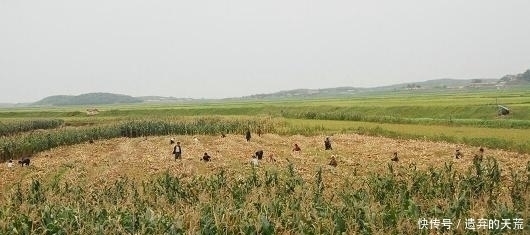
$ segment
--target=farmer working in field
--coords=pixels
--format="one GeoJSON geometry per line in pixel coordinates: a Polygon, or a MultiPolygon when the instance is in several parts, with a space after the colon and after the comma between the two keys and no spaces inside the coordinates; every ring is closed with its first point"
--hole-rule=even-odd
{"type": "Polygon", "coordinates": [[[301,149],[298,145],[298,143],[297,145],[295,142],[294,147],[292,151],[297,151],[295,152],[301,151],[301,149]]]}
{"type": "Polygon", "coordinates": [[[17,162],[23,166],[29,166],[30,164],[30,159],[26,157],[23,158],[17,162]]]}
{"type": "Polygon", "coordinates": [[[262,160],[263,156],[263,150],[259,150],[255,153],[255,157],[256,156],[258,160],[262,160]]]}
{"type": "Polygon", "coordinates": [[[393,159],[392,157],[391,161],[398,162],[399,161],[398,154],[399,153],[395,152],[393,154],[393,159]]]}
{"type": "Polygon", "coordinates": [[[256,155],[252,156],[251,162],[250,160],[251,165],[256,166],[260,165],[259,164],[259,160],[258,160],[256,155]]]}
{"type": "Polygon", "coordinates": [[[208,155],[209,154],[205,152],[202,158],[202,162],[203,161],[209,162],[211,159],[212,158],[208,155]]]}
{"type": "Polygon", "coordinates": [[[325,150],[332,150],[331,142],[330,141],[329,137],[326,137],[325,141],[324,142],[325,146],[325,150]]]}
{"type": "Polygon", "coordinates": [[[180,144],[180,142],[176,142],[178,143],[174,146],[173,154],[175,155],[175,160],[177,159],[181,159],[182,150],[180,144]]]}
{"type": "Polygon", "coordinates": [[[247,129],[245,137],[246,137],[247,142],[249,142],[251,138],[251,134],[250,130],[247,129]]]}
{"type": "Polygon", "coordinates": [[[338,165],[336,160],[334,156],[331,156],[331,159],[329,165],[333,167],[336,167],[338,165]]]}
{"type": "Polygon", "coordinates": [[[458,159],[462,158],[463,156],[463,155],[458,148],[457,150],[456,148],[455,154],[455,158],[458,159]]]}
{"type": "Polygon", "coordinates": [[[475,154],[474,159],[474,161],[481,161],[483,160],[484,150],[482,147],[479,149],[479,153],[477,154],[475,154]]]}

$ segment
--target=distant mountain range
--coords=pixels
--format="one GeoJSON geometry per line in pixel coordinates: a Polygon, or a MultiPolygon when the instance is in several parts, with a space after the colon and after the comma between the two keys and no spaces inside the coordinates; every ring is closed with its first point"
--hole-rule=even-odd
{"type": "MultiPolygon", "coordinates": [[[[530,69],[525,72],[515,75],[506,75],[499,79],[438,79],[412,83],[404,83],[387,86],[374,87],[370,88],[342,87],[315,89],[299,89],[282,91],[265,94],[257,94],[248,96],[231,98],[219,99],[222,100],[245,100],[268,99],[285,99],[294,98],[301,99],[305,98],[342,97],[371,94],[372,93],[393,92],[412,90],[420,90],[431,91],[442,90],[487,89],[509,88],[530,86],[530,69]]],[[[50,96],[34,103],[24,104],[14,104],[0,103],[0,107],[37,106],[54,106],[77,105],[127,104],[136,103],[143,103],[184,102],[214,101],[215,100],[154,96],[150,96],[134,97],[126,95],[107,93],[89,93],[76,96],[62,95],[50,96]]]]}
{"type": "Polygon", "coordinates": [[[126,95],[115,94],[109,93],[89,93],[76,96],[61,95],[51,96],[45,98],[32,104],[40,107],[41,106],[55,106],[78,105],[87,105],[110,104],[137,103],[143,102],[143,99],[133,97],[126,95]]]}
{"type": "Polygon", "coordinates": [[[266,94],[259,94],[243,97],[241,98],[254,99],[274,99],[291,98],[308,97],[315,98],[352,96],[376,93],[393,92],[409,90],[444,90],[468,88],[475,80],[475,84],[480,84],[484,87],[488,86],[492,87],[495,86],[498,79],[471,79],[467,80],[451,79],[437,79],[435,80],[430,80],[422,82],[397,84],[393,85],[368,88],[346,87],[341,87],[317,89],[300,89],[283,91],[266,94]]]}
{"type": "Polygon", "coordinates": [[[384,86],[369,88],[341,87],[318,89],[301,89],[282,91],[266,94],[259,94],[243,97],[243,99],[274,99],[297,98],[305,98],[336,97],[363,95],[375,93],[394,92],[413,90],[436,91],[466,90],[509,88],[507,89],[525,86],[530,87],[530,69],[524,73],[515,75],[507,75],[499,79],[484,78],[478,79],[451,79],[449,78],[430,80],[422,82],[408,83],[402,83],[388,86],[384,86]]]}

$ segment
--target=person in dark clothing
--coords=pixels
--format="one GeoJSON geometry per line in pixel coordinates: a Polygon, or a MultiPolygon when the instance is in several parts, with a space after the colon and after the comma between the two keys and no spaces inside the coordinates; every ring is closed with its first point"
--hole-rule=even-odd
{"type": "Polygon", "coordinates": [[[209,162],[211,159],[211,157],[205,152],[202,158],[202,162],[203,161],[209,162]]]}
{"type": "Polygon", "coordinates": [[[298,143],[297,145],[295,142],[294,147],[292,151],[297,151],[295,152],[301,151],[301,149],[298,145],[298,143]]]}
{"type": "Polygon", "coordinates": [[[255,153],[255,157],[256,156],[258,160],[262,160],[263,156],[263,150],[259,150],[255,153]]]}
{"type": "Polygon", "coordinates": [[[251,138],[251,134],[250,130],[247,130],[246,133],[245,137],[246,137],[247,142],[249,142],[251,138]]]}
{"type": "Polygon", "coordinates": [[[393,156],[395,156],[390,160],[393,161],[398,162],[399,160],[397,152],[394,152],[393,156]]]}
{"type": "Polygon", "coordinates": [[[28,158],[24,158],[20,160],[17,162],[23,166],[29,166],[30,164],[30,159],[28,158]]]}
{"type": "Polygon", "coordinates": [[[330,141],[329,137],[326,137],[325,141],[324,142],[325,146],[325,150],[332,150],[331,142],[330,141]]]}
{"type": "Polygon", "coordinates": [[[174,146],[173,154],[175,155],[175,160],[180,159],[181,159],[182,150],[180,144],[180,142],[176,142],[178,143],[174,146]]]}
{"type": "Polygon", "coordinates": [[[259,137],[261,137],[262,131],[261,132],[261,127],[258,127],[258,131],[257,132],[259,137]]]}
{"type": "Polygon", "coordinates": [[[334,156],[332,156],[330,161],[329,165],[335,167],[338,165],[336,160],[334,156]]]}

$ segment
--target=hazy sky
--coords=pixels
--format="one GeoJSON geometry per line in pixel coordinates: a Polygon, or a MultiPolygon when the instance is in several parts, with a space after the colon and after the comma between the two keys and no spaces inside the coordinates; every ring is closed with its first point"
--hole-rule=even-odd
{"type": "Polygon", "coordinates": [[[61,0],[0,0],[0,102],[33,102],[50,95],[66,94],[75,95],[91,92],[112,92],[136,96],[151,95],[202,98],[233,97],[298,88],[322,88],[340,86],[367,87],[440,78],[498,78],[506,74],[521,73],[530,67],[530,0],[446,0],[442,1],[414,0],[330,1],[288,0],[181,1],[173,0],[61,0]]]}

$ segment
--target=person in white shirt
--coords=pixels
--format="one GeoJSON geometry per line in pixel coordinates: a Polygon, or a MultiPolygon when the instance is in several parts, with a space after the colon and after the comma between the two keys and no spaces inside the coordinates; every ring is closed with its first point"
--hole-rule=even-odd
{"type": "Polygon", "coordinates": [[[258,160],[256,155],[253,155],[251,160],[250,163],[254,166],[258,166],[259,164],[259,160],[258,160]]]}

